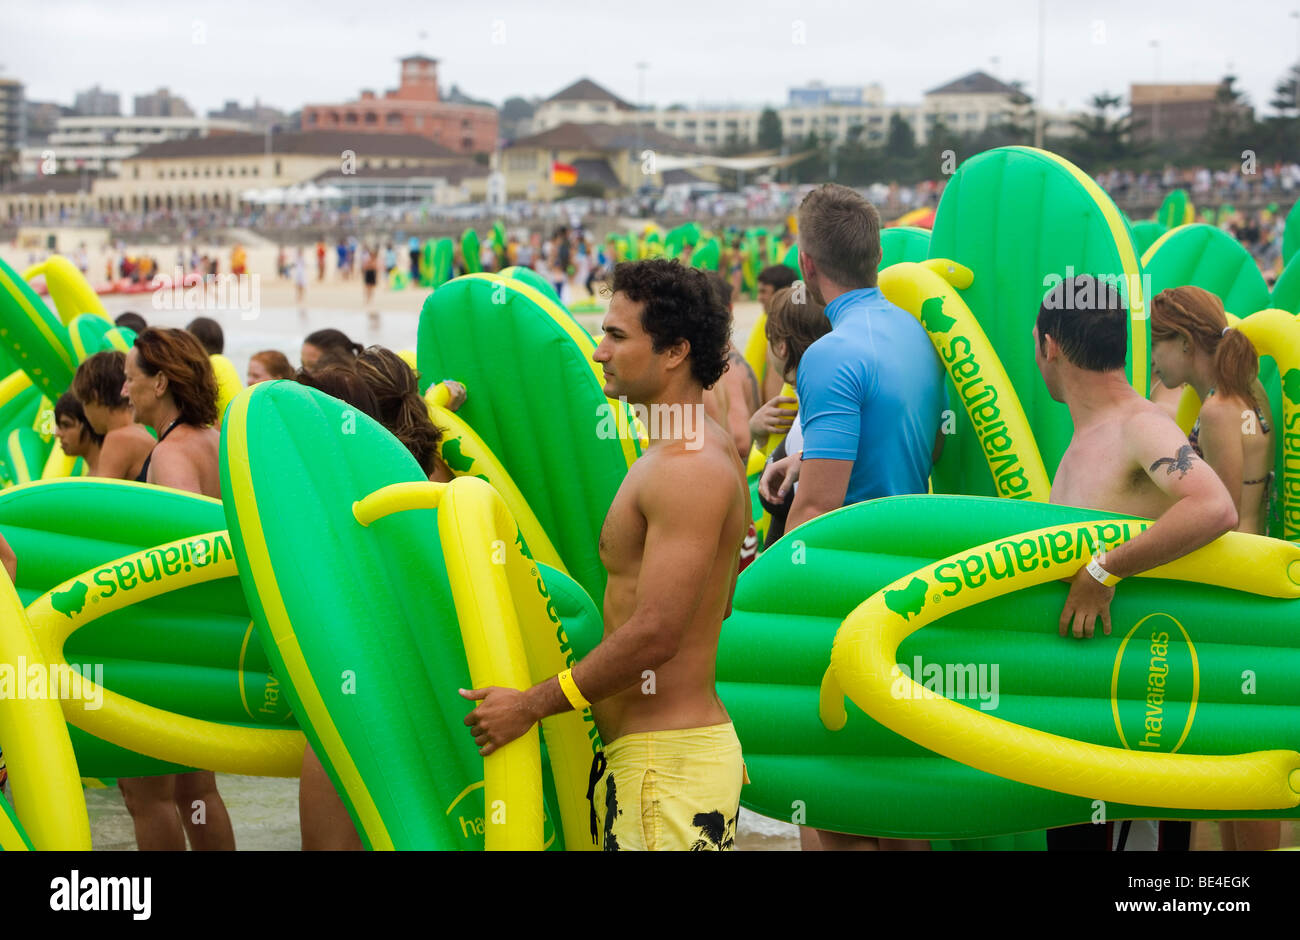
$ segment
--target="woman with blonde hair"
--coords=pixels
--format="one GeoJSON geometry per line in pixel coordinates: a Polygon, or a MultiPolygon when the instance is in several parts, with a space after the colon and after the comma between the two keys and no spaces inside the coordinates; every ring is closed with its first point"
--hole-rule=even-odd
{"type": "MultiPolygon", "coordinates": [[[[1154,370],[1164,385],[1172,389],[1186,383],[1196,390],[1202,401],[1200,414],[1188,442],[1219,476],[1232,497],[1239,516],[1238,531],[1259,534],[1267,533],[1274,474],[1274,449],[1273,420],[1267,396],[1258,379],[1258,353],[1245,334],[1229,325],[1220,298],[1198,287],[1186,286],[1162,291],[1151,304],[1151,328],[1154,370]]],[[[1241,820],[1219,822],[1224,850],[1259,850],[1279,848],[1282,823],[1270,820],[1241,820]]]]}

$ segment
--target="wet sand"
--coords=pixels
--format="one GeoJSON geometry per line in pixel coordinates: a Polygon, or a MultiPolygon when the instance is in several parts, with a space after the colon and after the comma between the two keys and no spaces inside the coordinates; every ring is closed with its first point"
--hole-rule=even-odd
{"type": "MultiPolygon", "coordinates": [[[[227,807],[235,833],[237,849],[241,851],[297,851],[301,849],[298,810],[298,781],[294,779],[255,777],[217,774],[218,788],[227,807]]],[[[117,787],[106,789],[87,789],[86,796],[94,849],[98,851],[132,851],[136,849],[131,821],[117,787]]],[[[736,847],[741,850],[799,850],[797,830],[794,826],[742,811],[736,847]]]]}

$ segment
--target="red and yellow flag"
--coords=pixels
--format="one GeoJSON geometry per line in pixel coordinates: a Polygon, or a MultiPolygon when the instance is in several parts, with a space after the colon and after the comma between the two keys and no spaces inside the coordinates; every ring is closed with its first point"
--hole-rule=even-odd
{"type": "Polygon", "coordinates": [[[571,186],[575,184],[577,180],[577,172],[576,168],[570,165],[556,161],[552,165],[552,183],[556,185],[565,186],[571,186]]]}

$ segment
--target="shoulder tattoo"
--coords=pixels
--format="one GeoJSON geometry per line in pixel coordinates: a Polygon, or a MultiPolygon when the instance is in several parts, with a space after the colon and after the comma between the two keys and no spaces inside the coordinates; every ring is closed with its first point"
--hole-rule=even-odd
{"type": "Polygon", "coordinates": [[[1192,467],[1192,461],[1198,457],[1190,444],[1184,444],[1174,457],[1163,457],[1152,463],[1149,469],[1151,473],[1164,466],[1168,475],[1178,472],[1181,480],[1192,467]]]}

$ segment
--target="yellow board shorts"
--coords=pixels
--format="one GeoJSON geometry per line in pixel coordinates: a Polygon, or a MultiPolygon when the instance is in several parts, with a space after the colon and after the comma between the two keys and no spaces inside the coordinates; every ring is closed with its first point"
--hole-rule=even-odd
{"type": "Polygon", "coordinates": [[[748,782],[740,745],[731,722],[702,728],[635,733],[622,736],[605,747],[602,773],[602,755],[597,755],[590,792],[594,821],[602,850],[676,851],[725,850],[734,849],[741,785],[748,782]]]}

